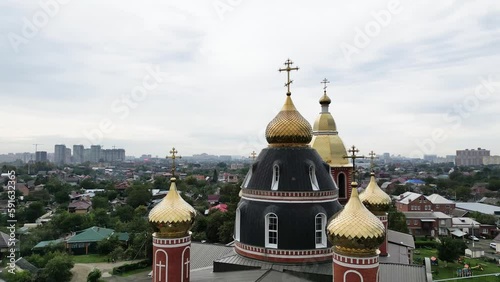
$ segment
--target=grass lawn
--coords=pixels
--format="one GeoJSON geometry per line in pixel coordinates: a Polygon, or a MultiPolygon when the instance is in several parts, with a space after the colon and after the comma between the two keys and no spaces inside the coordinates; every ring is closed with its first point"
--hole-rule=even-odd
{"type": "Polygon", "coordinates": [[[71,256],[74,262],[77,263],[95,263],[108,262],[108,258],[109,257],[96,254],[90,254],[86,255],[75,255],[71,256]]]}
{"type": "MultiPolygon", "coordinates": [[[[500,267],[494,263],[486,261],[482,259],[478,259],[464,258],[465,263],[472,267],[474,275],[480,275],[492,273],[500,273],[500,267]],[[479,265],[484,269],[482,270],[478,269],[474,270],[474,268],[479,265]]],[[[445,267],[445,262],[440,261],[438,266],[432,266],[433,279],[439,279],[452,278],[457,277],[456,273],[457,269],[463,269],[463,264],[456,262],[447,264],[447,267],[445,267]]],[[[437,249],[421,249],[416,249],[414,256],[414,262],[418,264],[422,262],[424,257],[430,257],[434,256],[437,257],[437,249]]],[[[493,282],[500,282],[500,277],[489,276],[487,277],[481,277],[473,278],[462,280],[455,280],[458,281],[470,281],[493,282]]]]}

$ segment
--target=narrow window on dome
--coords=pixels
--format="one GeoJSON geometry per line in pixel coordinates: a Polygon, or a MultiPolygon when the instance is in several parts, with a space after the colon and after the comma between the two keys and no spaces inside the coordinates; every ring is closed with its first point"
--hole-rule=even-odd
{"type": "Polygon", "coordinates": [[[339,198],[345,198],[346,196],[346,178],[344,173],[339,173],[338,178],[338,182],[339,194],[339,198]]]}
{"type": "Polygon", "coordinates": [[[265,246],[268,248],[277,248],[278,242],[278,219],[277,215],[273,213],[270,213],[266,215],[265,220],[266,227],[265,242],[265,246]]]}
{"type": "Polygon", "coordinates": [[[323,248],[327,247],[326,236],[325,230],[326,226],[326,215],[322,213],[316,215],[315,220],[315,244],[316,248],[323,248]]]}
{"type": "Polygon", "coordinates": [[[272,183],[271,190],[278,190],[279,178],[279,167],[277,164],[273,166],[273,178],[272,183]]]}
{"type": "Polygon", "coordinates": [[[252,176],[252,167],[250,167],[250,169],[247,174],[243,182],[242,188],[247,188],[252,176]]]}
{"type": "Polygon", "coordinates": [[[241,214],[239,207],[236,211],[235,232],[234,230],[235,238],[234,238],[236,241],[240,241],[240,232],[241,224],[240,226],[241,214]]]}
{"type": "Polygon", "coordinates": [[[317,180],[315,172],[315,168],[314,165],[311,165],[309,168],[309,175],[312,187],[312,188],[314,191],[318,191],[319,190],[319,186],[317,180]]]}

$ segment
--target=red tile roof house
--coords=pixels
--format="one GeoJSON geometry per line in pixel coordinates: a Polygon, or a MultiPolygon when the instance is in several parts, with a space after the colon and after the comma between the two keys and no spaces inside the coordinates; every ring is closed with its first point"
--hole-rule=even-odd
{"type": "Polygon", "coordinates": [[[68,205],[68,212],[73,213],[87,213],[89,212],[92,205],[92,204],[83,200],[80,200],[73,202],[68,205]]]}
{"type": "Polygon", "coordinates": [[[405,192],[399,196],[399,198],[396,202],[396,206],[397,210],[402,212],[415,211],[437,211],[442,212],[446,214],[451,214],[455,208],[456,204],[452,201],[445,198],[437,194],[433,194],[429,196],[412,192],[405,192]]]}
{"type": "Polygon", "coordinates": [[[16,190],[20,192],[23,196],[28,196],[30,192],[29,188],[27,187],[25,183],[16,183],[16,190]]]}

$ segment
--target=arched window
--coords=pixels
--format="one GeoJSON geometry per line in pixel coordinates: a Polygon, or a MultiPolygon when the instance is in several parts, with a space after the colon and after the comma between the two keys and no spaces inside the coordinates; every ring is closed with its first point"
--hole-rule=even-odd
{"type": "Polygon", "coordinates": [[[317,180],[315,172],[315,167],[314,165],[310,165],[309,168],[309,175],[312,187],[312,188],[314,191],[318,191],[319,190],[319,186],[317,180]]]}
{"type": "Polygon", "coordinates": [[[277,248],[278,242],[278,219],[277,215],[273,213],[268,213],[270,214],[266,214],[265,219],[266,228],[265,241],[265,246],[268,248],[277,248]]]}
{"type": "Polygon", "coordinates": [[[315,242],[316,248],[325,248],[327,247],[326,234],[325,230],[326,226],[326,215],[322,213],[320,213],[316,215],[315,220],[315,242]]]}
{"type": "Polygon", "coordinates": [[[240,241],[240,232],[241,224],[240,226],[241,218],[241,213],[239,208],[237,208],[236,211],[235,229],[234,231],[235,237],[234,239],[237,241],[240,241]]]}
{"type": "Polygon", "coordinates": [[[339,198],[345,198],[346,196],[346,179],[345,174],[341,172],[341,173],[338,174],[338,182],[339,194],[339,198]]]}
{"type": "Polygon", "coordinates": [[[276,163],[273,167],[273,176],[271,190],[278,190],[279,178],[279,167],[276,163]]]}

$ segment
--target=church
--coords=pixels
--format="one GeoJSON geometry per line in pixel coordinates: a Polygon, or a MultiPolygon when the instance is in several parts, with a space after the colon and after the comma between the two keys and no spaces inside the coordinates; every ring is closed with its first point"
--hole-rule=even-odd
{"type": "Polygon", "coordinates": [[[398,281],[417,282],[432,281],[429,261],[424,265],[412,265],[410,260],[402,264],[398,259],[399,253],[392,253],[388,246],[387,211],[392,203],[390,197],[378,186],[372,173],[370,182],[363,192],[359,194],[355,174],[355,162],[358,150],[353,146],[348,152],[338,133],[335,121],[328,108],[331,102],[326,90],[327,79],[319,103],[322,109],[313,126],[298,111],[292,99],[290,74],[299,69],[288,59],[281,71],[287,74],[286,91],[282,108],[267,126],[265,134],[268,146],[262,149],[252,164],[241,186],[240,199],[236,212],[234,239],[231,250],[224,256],[213,260],[212,266],[194,269],[190,266],[202,256],[191,242],[190,228],[194,222],[196,212],[177,192],[176,179],[172,177],[169,194],[150,212],[149,220],[154,227],[152,281],[318,281],[359,282],[398,281]]]}

